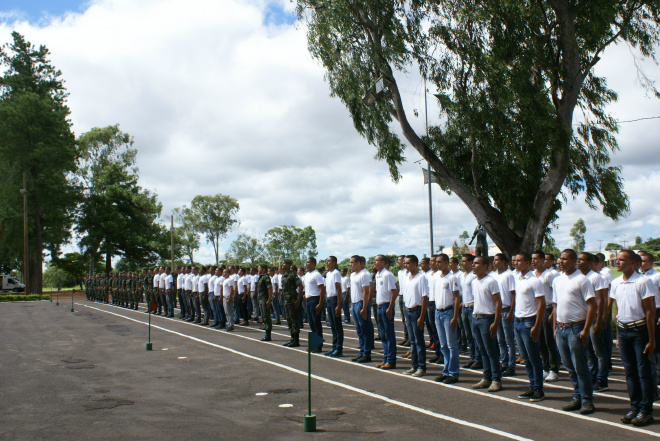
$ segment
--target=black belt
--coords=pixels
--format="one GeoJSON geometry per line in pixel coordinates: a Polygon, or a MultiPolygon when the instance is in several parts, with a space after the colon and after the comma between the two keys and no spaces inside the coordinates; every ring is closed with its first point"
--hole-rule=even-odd
{"type": "Polygon", "coordinates": [[[508,312],[512,309],[511,308],[509,305],[508,307],[504,307],[502,308],[502,312],[508,312]]]}
{"type": "Polygon", "coordinates": [[[453,304],[452,306],[450,306],[446,308],[436,308],[436,311],[442,312],[450,310],[454,308],[453,304]]]}
{"type": "Polygon", "coordinates": [[[409,313],[410,312],[421,310],[421,306],[417,306],[412,308],[407,308],[406,306],[406,309],[409,313]]]}
{"type": "Polygon", "coordinates": [[[623,329],[632,329],[644,326],[646,326],[646,319],[641,319],[636,321],[630,322],[621,322],[617,320],[617,326],[623,329]]]}
{"type": "Polygon", "coordinates": [[[495,314],[473,314],[473,319],[494,318],[495,314]]]}
{"type": "Polygon", "coordinates": [[[558,322],[556,323],[558,328],[563,329],[563,328],[567,328],[575,326],[584,325],[586,321],[584,320],[580,321],[574,322],[565,322],[567,323],[558,322]]]}

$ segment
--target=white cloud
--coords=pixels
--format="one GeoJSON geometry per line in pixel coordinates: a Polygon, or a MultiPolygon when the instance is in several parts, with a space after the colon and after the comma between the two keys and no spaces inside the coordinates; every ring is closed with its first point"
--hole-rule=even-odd
{"type": "MultiPolygon", "coordinates": [[[[122,129],[135,137],[142,185],[157,192],[167,214],[199,194],[225,193],[239,199],[241,227],[236,231],[261,235],[269,228],[280,224],[311,225],[316,229],[320,256],[334,254],[341,259],[355,253],[371,255],[381,252],[429,253],[427,196],[415,150],[409,149],[399,185],[391,182],[385,163],[373,160],[375,150],[356,134],[347,112],[339,100],[330,98],[320,65],[308,54],[305,32],[294,25],[277,24],[280,17],[266,19],[267,1],[141,0],[95,0],[84,13],[69,13],[39,27],[21,21],[14,26],[31,42],[49,47],[53,64],[62,71],[70,96],[71,118],[78,135],[94,127],[119,123],[122,129]]],[[[655,202],[660,186],[660,125],[658,120],[622,124],[615,164],[623,164],[626,187],[631,199],[631,215],[617,224],[608,220],[598,211],[589,210],[581,201],[569,201],[562,211],[555,237],[560,245],[569,245],[568,230],[579,216],[587,221],[589,246],[617,235],[660,235],[660,213],[655,202]]],[[[619,120],[659,115],[657,100],[646,98],[638,84],[630,53],[624,46],[609,50],[597,69],[610,78],[609,84],[619,92],[619,102],[611,108],[619,120]]],[[[434,187],[435,245],[450,245],[464,229],[471,233],[477,223],[457,196],[448,196],[434,187]]],[[[402,84],[406,106],[423,114],[423,85],[412,77],[402,84]]],[[[204,246],[195,259],[210,263],[214,258],[212,247],[204,246]]],[[[0,23],[0,41],[9,41],[11,27],[0,23]]],[[[293,5],[283,0],[276,3],[290,14],[293,5]]],[[[422,117],[413,120],[416,129],[423,129],[422,117]]],[[[224,253],[229,241],[220,245],[224,253]]]]}

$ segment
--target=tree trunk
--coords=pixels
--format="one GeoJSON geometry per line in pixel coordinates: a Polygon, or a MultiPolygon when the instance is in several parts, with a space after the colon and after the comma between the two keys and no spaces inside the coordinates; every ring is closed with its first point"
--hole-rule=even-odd
{"type": "Polygon", "coordinates": [[[111,256],[110,252],[106,252],[106,274],[108,274],[109,275],[112,270],[112,267],[111,256]]]}
{"type": "Polygon", "coordinates": [[[34,217],[34,246],[32,255],[28,252],[28,256],[29,279],[27,284],[26,282],[26,293],[42,294],[43,264],[42,266],[43,256],[43,242],[40,219],[40,211],[38,202],[36,192],[33,192],[34,196],[31,198],[34,217]]]}

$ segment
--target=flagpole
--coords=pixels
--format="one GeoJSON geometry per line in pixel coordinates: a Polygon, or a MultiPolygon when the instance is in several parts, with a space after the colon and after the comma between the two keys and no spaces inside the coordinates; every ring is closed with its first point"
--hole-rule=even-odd
{"type": "MultiPolygon", "coordinates": [[[[308,413],[304,415],[303,424],[303,430],[306,432],[312,432],[316,431],[316,415],[311,414],[311,354],[312,350],[315,350],[318,345],[314,342],[316,341],[315,337],[319,338],[312,332],[308,332],[308,349],[307,347],[308,357],[308,413]]],[[[323,341],[321,339],[321,344],[323,341]]]]}
{"type": "Polygon", "coordinates": [[[150,341],[150,332],[151,312],[151,302],[149,302],[148,309],[148,341],[146,344],[146,350],[148,351],[152,350],[152,344],[150,341]]]}
{"type": "MultiPolygon", "coordinates": [[[[427,160],[428,180],[428,190],[429,212],[430,243],[430,256],[434,255],[433,230],[433,222],[432,199],[432,190],[431,167],[429,162],[427,160]]],[[[426,121],[425,125],[427,141],[428,139],[428,116],[427,97],[426,78],[424,81],[425,95],[424,93],[425,103],[425,115],[426,121]]]]}

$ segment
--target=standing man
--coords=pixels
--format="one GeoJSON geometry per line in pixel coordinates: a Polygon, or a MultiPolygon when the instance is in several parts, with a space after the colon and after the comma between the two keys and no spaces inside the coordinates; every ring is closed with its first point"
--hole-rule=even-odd
{"type": "Polygon", "coordinates": [[[336,256],[331,256],[326,259],[327,272],[325,278],[327,310],[327,319],[332,331],[333,338],[332,341],[332,348],[324,355],[329,356],[338,357],[342,356],[344,335],[342,320],[341,316],[342,304],[341,298],[342,288],[341,276],[336,268],[337,260],[336,256]]]}
{"type": "Polygon", "coordinates": [[[173,311],[173,300],[172,296],[173,278],[171,274],[171,268],[167,266],[166,271],[166,275],[164,283],[165,285],[165,297],[167,309],[167,316],[171,318],[175,317],[174,316],[173,311]]]}
{"type": "MultiPolygon", "coordinates": [[[[608,365],[608,371],[612,371],[612,350],[613,346],[612,329],[612,311],[611,307],[604,313],[607,318],[603,331],[603,338],[605,342],[606,358],[608,365]]],[[[603,278],[607,286],[606,296],[609,300],[610,294],[610,289],[613,278],[612,272],[606,265],[605,257],[603,253],[596,254],[598,261],[594,270],[596,272],[603,278]]],[[[656,337],[656,342],[660,341],[656,337]]]]}
{"type": "Polygon", "coordinates": [[[192,268],[193,272],[193,276],[191,280],[191,284],[192,288],[191,295],[193,303],[192,323],[201,323],[201,310],[199,290],[199,282],[200,276],[198,270],[196,266],[192,268]]]}
{"type": "Polygon", "coordinates": [[[215,280],[213,294],[213,300],[212,307],[213,305],[214,324],[210,326],[220,329],[225,328],[225,323],[226,321],[224,311],[223,298],[222,296],[224,284],[226,278],[224,275],[224,268],[218,267],[215,272],[216,279],[215,280]]]}
{"type": "Polygon", "coordinates": [[[423,331],[428,299],[428,280],[422,273],[418,271],[418,258],[414,255],[408,255],[405,259],[405,265],[409,273],[408,279],[405,284],[405,289],[402,295],[404,299],[406,322],[410,344],[411,359],[412,365],[410,370],[404,372],[404,374],[416,377],[423,377],[426,373],[426,349],[423,331]]]}
{"type": "Polygon", "coordinates": [[[290,341],[284,344],[284,346],[293,347],[300,347],[299,336],[300,331],[298,315],[298,309],[300,305],[302,294],[302,281],[292,269],[292,260],[286,258],[283,262],[283,273],[281,278],[285,307],[285,316],[291,337],[290,341]]]}
{"type": "Polygon", "coordinates": [[[436,327],[443,357],[444,364],[443,373],[434,380],[450,384],[457,383],[459,376],[459,351],[457,339],[458,319],[459,321],[461,299],[458,282],[449,270],[449,257],[443,253],[437,256],[436,260],[439,273],[434,279],[435,285],[434,291],[436,306],[436,327]]]}
{"type": "Polygon", "coordinates": [[[502,368],[502,376],[511,376],[515,375],[516,354],[516,344],[514,334],[514,328],[513,324],[515,295],[515,283],[513,273],[509,268],[509,259],[507,254],[499,253],[494,256],[493,265],[496,271],[493,274],[499,285],[502,305],[502,319],[497,334],[501,356],[502,368]]]}
{"type": "Polygon", "coordinates": [[[473,271],[476,277],[472,282],[472,291],[474,298],[473,327],[472,332],[482,355],[483,373],[482,380],[473,386],[474,389],[488,388],[488,392],[496,392],[501,390],[501,369],[499,349],[496,339],[501,317],[502,303],[500,295],[500,287],[496,280],[488,274],[490,265],[487,257],[477,256],[473,263],[473,271]]]}
{"type": "Polygon", "coordinates": [[[265,334],[259,341],[271,341],[272,322],[270,313],[271,301],[273,290],[271,279],[267,273],[266,275],[266,268],[265,264],[260,264],[258,270],[259,278],[257,284],[257,294],[259,301],[260,310],[264,326],[265,334]]]}
{"type": "Polygon", "coordinates": [[[207,269],[204,265],[200,271],[200,275],[198,281],[198,294],[200,301],[201,305],[204,310],[204,322],[200,323],[203,327],[209,325],[210,310],[210,306],[208,298],[208,281],[209,277],[207,273],[207,269]]]}
{"type": "Polygon", "coordinates": [[[545,314],[545,293],[541,281],[531,273],[532,256],[528,253],[523,252],[516,256],[516,265],[518,272],[515,278],[515,334],[521,358],[523,359],[530,386],[529,391],[518,395],[518,398],[524,398],[534,402],[542,401],[545,397],[543,390],[543,366],[540,353],[539,336],[545,314]]]}
{"type": "Polygon", "coordinates": [[[351,271],[352,269],[350,291],[352,306],[352,315],[354,324],[358,335],[359,351],[359,355],[351,360],[361,363],[371,362],[371,352],[373,348],[374,340],[374,335],[373,324],[371,320],[371,291],[372,280],[371,275],[364,269],[364,260],[360,255],[355,255],[350,258],[351,271]]]}
{"type": "MultiPolygon", "coordinates": [[[[464,344],[469,347],[469,361],[462,366],[467,369],[479,369],[483,368],[481,357],[478,346],[474,340],[472,332],[472,327],[474,304],[474,299],[472,291],[472,282],[476,277],[472,270],[474,255],[466,254],[461,257],[461,264],[464,271],[457,277],[458,286],[462,301],[461,311],[459,318],[463,325],[463,329],[466,337],[464,344]]],[[[436,308],[438,307],[436,298],[436,308]]]]}
{"type": "Polygon", "coordinates": [[[236,296],[236,285],[231,275],[229,268],[225,268],[223,271],[222,289],[220,299],[223,305],[227,322],[226,328],[226,332],[234,332],[235,317],[233,310],[233,306],[236,296]]]}
{"type": "MultiPolygon", "coordinates": [[[[321,314],[325,300],[326,290],[325,281],[323,277],[316,269],[316,259],[310,256],[306,261],[306,273],[304,277],[305,299],[306,297],[305,306],[311,331],[315,333],[322,339],[322,335],[321,314]]],[[[318,353],[322,353],[322,344],[312,352],[318,353]]]]}
{"type": "Polygon", "coordinates": [[[590,341],[590,328],[596,316],[597,308],[593,286],[587,277],[577,270],[577,255],[573,249],[567,249],[561,252],[560,260],[563,268],[563,273],[554,279],[552,287],[553,293],[553,302],[556,306],[554,314],[555,329],[557,342],[562,361],[569,374],[573,389],[572,401],[562,408],[566,411],[578,410],[584,415],[593,413],[595,409],[593,403],[593,389],[591,375],[588,367],[586,346],[590,341]]]}
{"type": "MultiPolygon", "coordinates": [[[[401,255],[397,257],[397,262],[399,269],[397,276],[398,280],[398,287],[399,293],[403,293],[408,276],[408,272],[405,266],[405,255],[401,255]]],[[[399,296],[399,307],[404,327],[404,341],[399,344],[402,346],[409,346],[408,330],[405,322],[404,303],[403,296],[399,296]]]]}
{"type": "Polygon", "coordinates": [[[398,292],[396,285],[396,281],[393,275],[389,270],[389,259],[380,253],[375,259],[375,263],[377,271],[376,278],[377,321],[383,349],[383,362],[377,365],[376,368],[387,369],[392,369],[396,368],[396,352],[397,354],[394,326],[395,303],[398,292]]]}
{"type": "Polygon", "coordinates": [[[436,271],[436,258],[433,256],[429,258],[425,257],[420,260],[420,270],[427,279],[427,282],[429,286],[429,292],[427,304],[427,310],[425,316],[425,324],[429,334],[429,344],[427,348],[436,352],[436,356],[427,361],[430,363],[436,363],[440,358],[440,345],[438,341],[437,332],[435,322],[435,304],[432,281],[433,276],[436,271]]]}
{"type": "Polygon", "coordinates": [[[342,294],[341,301],[344,314],[344,319],[345,323],[350,323],[350,302],[347,298],[349,294],[350,288],[350,279],[347,274],[347,270],[345,268],[340,271],[341,279],[342,294]]]}
{"type": "Polygon", "coordinates": [[[534,274],[540,281],[544,290],[546,307],[545,313],[542,324],[540,338],[540,344],[541,356],[543,361],[544,379],[547,382],[553,382],[558,380],[559,360],[557,349],[557,343],[554,337],[555,333],[550,316],[553,314],[555,306],[553,300],[552,284],[558,273],[552,267],[546,268],[546,262],[550,263],[554,263],[554,255],[552,260],[546,259],[546,255],[543,251],[537,250],[532,255],[532,266],[534,269],[534,274]]]}
{"type": "Polygon", "coordinates": [[[645,426],[651,424],[654,420],[652,415],[655,385],[652,380],[652,365],[651,360],[655,346],[655,304],[653,288],[651,279],[634,272],[634,252],[630,250],[623,250],[618,253],[616,267],[622,274],[612,282],[610,302],[616,301],[617,307],[617,341],[626,375],[627,390],[630,398],[630,411],[620,419],[625,424],[632,424],[636,426],[645,426]]]}

